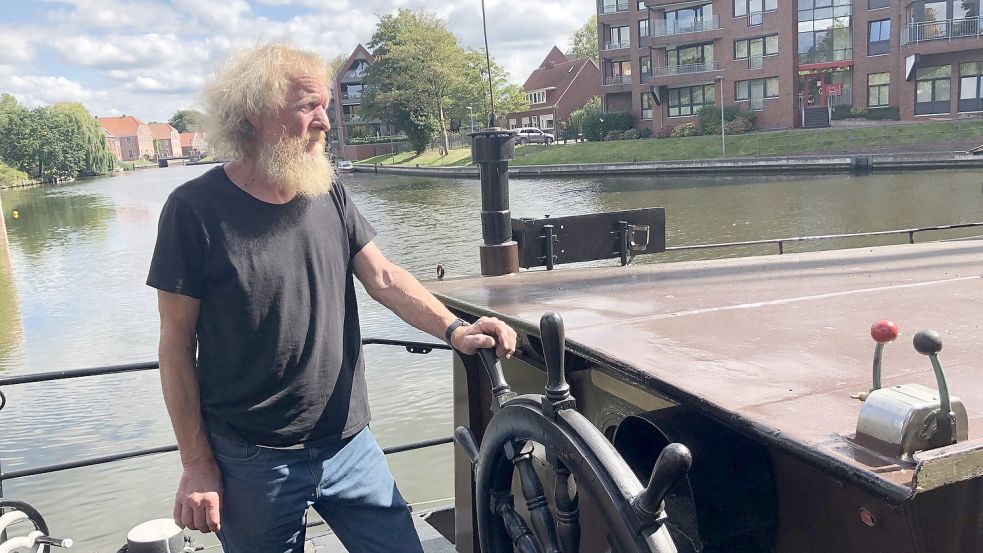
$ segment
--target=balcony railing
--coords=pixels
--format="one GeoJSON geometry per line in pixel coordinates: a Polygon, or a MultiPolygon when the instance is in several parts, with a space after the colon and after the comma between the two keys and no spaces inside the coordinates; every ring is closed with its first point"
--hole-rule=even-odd
{"type": "Polygon", "coordinates": [[[620,41],[612,41],[604,43],[604,50],[611,50],[631,48],[630,40],[622,40],[620,41]]]}
{"type": "Polygon", "coordinates": [[[901,34],[901,42],[902,46],[914,43],[936,40],[950,40],[954,38],[975,37],[983,35],[983,16],[961,19],[949,19],[941,21],[911,23],[904,27],[901,34]]]}
{"type": "Polygon", "coordinates": [[[603,15],[628,11],[629,7],[629,2],[602,2],[598,4],[598,13],[603,15]]]}
{"type": "Polygon", "coordinates": [[[621,76],[608,76],[604,77],[603,84],[606,85],[613,85],[632,84],[632,75],[623,75],[621,76]]]}
{"type": "Polygon", "coordinates": [[[652,21],[653,29],[651,35],[659,37],[664,36],[669,36],[721,29],[719,15],[714,15],[707,19],[696,21],[686,25],[682,25],[662,19],[657,19],[652,21]]]}
{"type": "Polygon", "coordinates": [[[677,75],[693,74],[716,71],[719,71],[719,62],[714,61],[694,64],[674,65],[653,68],[652,77],[654,78],[677,75]]]}
{"type": "Polygon", "coordinates": [[[853,48],[840,49],[823,51],[815,51],[798,54],[799,64],[805,64],[826,63],[844,61],[848,61],[853,59],[853,48]]]}

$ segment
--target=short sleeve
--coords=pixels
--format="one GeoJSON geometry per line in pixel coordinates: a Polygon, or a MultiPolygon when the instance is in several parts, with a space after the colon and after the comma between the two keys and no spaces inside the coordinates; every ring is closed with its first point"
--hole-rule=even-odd
{"type": "Polygon", "coordinates": [[[172,194],[165,203],[160,216],[156,243],[147,280],[148,285],[159,290],[201,299],[204,289],[205,256],[207,240],[203,225],[194,211],[184,200],[172,194]]]}
{"type": "Polygon", "coordinates": [[[340,182],[336,182],[333,188],[337,191],[343,210],[343,214],[348,237],[351,257],[353,257],[375,238],[377,232],[374,228],[362,215],[351,199],[344,187],[340,182]]]}

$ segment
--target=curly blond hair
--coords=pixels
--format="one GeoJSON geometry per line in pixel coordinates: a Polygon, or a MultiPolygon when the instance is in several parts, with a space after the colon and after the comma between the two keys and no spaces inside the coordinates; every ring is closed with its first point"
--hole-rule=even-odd
{"type": "Polygon", "coordinates": [[[203,92],[205,115],[204,130],[211,149],[216,155],[231,159],[242,159],[255,155],[254,130],[247,117],[268,115],[284,107],[292,77],[300,74],[330,77],[328,63],[317,54],[282,43],[269,43],[240,51],[233,55],[222,64],[210,82],[205,85],[203,92]]]}

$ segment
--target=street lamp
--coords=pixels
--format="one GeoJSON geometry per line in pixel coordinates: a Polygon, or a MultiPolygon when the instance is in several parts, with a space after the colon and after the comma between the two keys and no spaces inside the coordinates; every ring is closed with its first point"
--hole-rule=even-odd
{"type": "Polygon", "coordinates": [[[719,101],[721,118],[721,132],[722,156],[726,156],[725,126],[724,114],[723,85],[723,81],[724,79],[722,75],[718,75],[714,78],[720,83],[719,101]]]}
{"type": "Polygon", "coordinates": [[[471,132],[474,132],[474,125],[473,110],[472,106],[467,106],[467,110],[469,111],[470,122],[471,132]]]}

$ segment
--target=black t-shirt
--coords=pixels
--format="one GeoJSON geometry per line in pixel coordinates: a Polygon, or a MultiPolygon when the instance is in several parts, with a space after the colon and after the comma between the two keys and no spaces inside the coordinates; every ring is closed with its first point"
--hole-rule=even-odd
{"type": "Polygon", "coordinates": [[[209,431],[263,445],[285,447],[315,440],[349,437],[368,425],[369,417],[356,299],[354,291],[352,259],[376,234],[352,203],[341,183],[335,183],[329,194],[314,199],[298,196],[284,205],[264,203],[233,184],[221,166],[174,189],[162,209],[156,245],[147,282],[153,288],[199,299],[197,370],[203,419],[209,431]]]}

